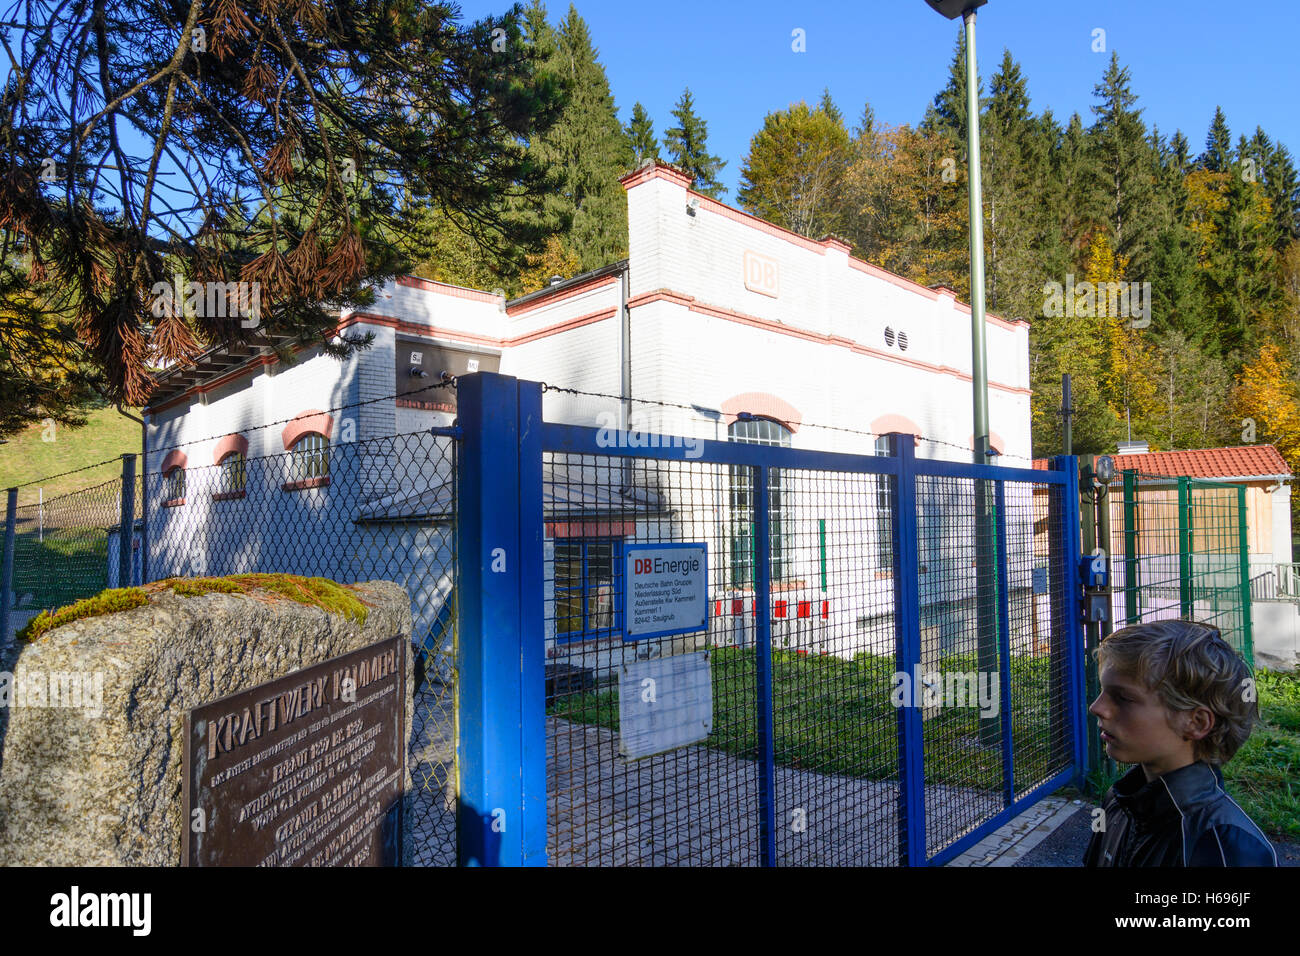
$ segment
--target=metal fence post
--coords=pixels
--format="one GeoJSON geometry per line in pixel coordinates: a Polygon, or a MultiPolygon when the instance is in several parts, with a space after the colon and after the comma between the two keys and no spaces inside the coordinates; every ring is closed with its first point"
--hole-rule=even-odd
{"type": "Polygon", "coordinates": [[[1191,618],[1194,610],[1192,586],[1192,567],[1191,486],[1189,477],[1182,476],[1178,480],[1178,510],[1180,613],[1184,618],[1191,618]]]}
{"type": "Polygon", "coordinates": [[[1254,669],[1253,648],[1252,615],[1249,563],[1249,547],[1247,519],[1246,485],[1237,485],[1238,513],[1238,538],[1240,573],[1241,578],[1240,587],[1242,615],[1243,649],[1245,658],[1250,668],[1254,669]]]}
{"type": "Polygon", "coordinates": [[[458,415],[463,434],[458,496],[460,617],[459,724],[458,760],[461,785],[458,813],[459,860],[462,865],[545,865],[547,820],[543,610],[541,385],[493,373],[473,373],[458,379],[458,415]]]}
{"type": "MultiPolygon", "coordinates": [[[[1015,800],[1014,769],[1014,748],[1011,705],[1010,640],[1010,613],[1007,532],[1007,518],[1005,494],[1005,481],[995,481],[994,486],[996,526],[996,582],[998,597],[998,669],[1002,756],[1003,762],[1003,784],[1005,805],[1009,807],[1015,800]]],[[[984,679],[985,674],[977,674],[977,680],[984,679]]]]}
{"type": "Polygon", "coordinates": [[[17,504],[18,488],[12,487],[7,490],[7,497],[3,544],[2,570],[0,570],[0,648],[7,646],[9,639],[9,621],[14,595],[14,578],[17,504]]]}
{"type": "Polygon", "coordinates": [[[1123,471],[1123,529],[1125,548],[1125,602],[1126,624],[1140,623],[1141,619],[1138,597],[1139,575],[1137,552],[1138,531],[1137,526],[1137,471],[1131,469],[1123,471]]]}
{"type": "Polygon", "coordinates": [[[1096,740],[1095,726],[1087,714],[1088,690],[1085,675],[1087,660],[1080,604],[1082,593],[1080,566],[1082,555],[1080,544],[1081,515],[1079,481],[1079,459],[1074,456],[1057,456],[1051,460],[1051,470],[1063,475],[1067,481],[1059,487],[1060,536],[1054,535],[1050,546],[1059,586],[1052,589],[1052,622],[1050,681],[1053,687],[1064,689],[1051,715],[1052,741],[1069,741],[1072,762],[1076,769],[1076,784],[1081,790],[1088,771],[1092,740],[1096,740]]]}
{"type": "Polygon", "coordinates": [[[771,627],[771,579],[770,556],[771,548],[769,475],[766,466],[753,466],[753,487],[755,579],[757,729],[760,750],[759,781],[760,838],[760,860],[763,867],[775,866],[775,774],[772,652],[771,627]]]}
{"type": "Polygon", "coordinates": [[[118,588],[130,587],[132,583],[132,543],[134,518],[136,461],[134,454],[122,454],[121,490],[121,511],[119,532],[118,577],[118,588]]]}
{"type": "MultiPolygon", "coordinates": [[[[914,436],[895,433],[888,436],[892,454],[899,466],[894,497],[893,535],[896,671],[905,674],[914,693],[921,664],[920,618],[918,585],[919,563],[917,532],[917,503],[914,436]]],[[[927,862],[922,715],[920,701],[911,698],[910,706],[897,707],[898,766],[899,770],[899,848],[901,861],[910,866],[922,866],[927,862]]]]}
{"type": "MultiPolygon", "coordinates": [[[[1081,545],[1074,564],[1068,571],[1076,589],[1076,597],[1069,609],[1070,626],[1078,626],[1082,635],[1083,696],[1086,701],[1099,691],[1099,676],[1097,663],[1092,653],[1099,646],[1101,635],[1100,624],[1096,622],[1082,623],[1080,603],[1082,585],[1078,578],[1079,561],[1083,555],[1093,555],[1097,545],[1097,497],[1094,482],[1096,456],[1076,457],[1077,465],[1074,480],[1079,496],[1070,512],[1076,516],[1081,545]]],[[[1105,758],[1094,719],[1089,714],[1086,722],[1089,729],[1085,742],[1088,766],[1099,766],[1105,758]]]]}

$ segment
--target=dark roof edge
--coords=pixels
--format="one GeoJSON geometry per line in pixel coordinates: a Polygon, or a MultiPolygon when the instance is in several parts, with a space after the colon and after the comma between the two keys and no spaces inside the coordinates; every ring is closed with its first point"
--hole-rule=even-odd
{"type": "Polygon", "coordinates": [[[623,259],[616,262],[579,274],[555,284],[511,300],[507,300],[506,305],[507,309],[522,304],[527,304],[588,281],[610,275],[620,274],[628,268],[629,259],[623,259]]]}

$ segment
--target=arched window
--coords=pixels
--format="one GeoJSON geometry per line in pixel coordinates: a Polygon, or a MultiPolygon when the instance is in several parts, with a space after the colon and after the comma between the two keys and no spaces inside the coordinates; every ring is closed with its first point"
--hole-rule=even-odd
{"type": "Polygon", "coordinates": [[[291,449],[290,482],[299,482],[328,477],[329,473],[329,438],[317,432],[307,432],[300,437],[291,449]]]}
{"type": "MultiPolygon", "coordinates": [[[[753,587],[755,573],[753,481],[750,466],[731,466],[729,499],[730,509],[729,557],[730,563],[730,582],[733,587],[753,587]]],[[[770,574],[772,582],[782,580],[787,576],[786,561],[791,549],[791,537],[783,507],[781,469],[771,468],[768,474],[768,504],[771,541],[770,574]]],[[[743,443],[782,447],[791,447],[791,431],[775,420],[747,416],[728,425],[728,440],[743,443]]]]}
{"type": "Polygon", "coordinates": [[[243,493],[246,487],[245,454],[241,451],[236,449],[229,452],[219,460],[221,493],[235,495],[243,493]]]}
{"type": "Polygon", "coordinates": [[[177,465],[166,471],[164,475],[164,503],[168,505],[184,503],[185,494],[185,469],[181,466],[177,465]]]}

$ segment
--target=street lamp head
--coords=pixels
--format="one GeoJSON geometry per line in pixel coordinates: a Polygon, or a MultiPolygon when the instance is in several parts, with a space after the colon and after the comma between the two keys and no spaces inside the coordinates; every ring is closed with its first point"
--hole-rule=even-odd
{"type": "Polygon", "coordinates": [[[988,0],[926,0],[927,4],[937,12],[949,19],[955,19],[985,4],[988,0]]]}

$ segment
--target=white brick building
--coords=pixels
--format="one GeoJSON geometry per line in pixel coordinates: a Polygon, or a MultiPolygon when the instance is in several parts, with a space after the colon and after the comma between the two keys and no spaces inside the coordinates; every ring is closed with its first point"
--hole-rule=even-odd
{"type": "MultiPolygon", "coordinates": [[[[753,440],[834,451],[876,452],[875,435],[901,430],[937,441],[917,443],[917,457],[956,458],[972,446],[970,317],[950,290],[924,288],[859,260],[838,239],[809,240],[690,190],[682,172],[660,163],[625,176],[629,207],[629,258],[507,303],[490,293],[406,276],[384,286],[370,311],[343,314],[339,333],[373,332],[374,345],[343,363],[308,349],[289,367],[265,355],[210,353],[196,367],[167,373],[147,416],[146,474],[187,472],[186,486],[151,483],[150,574],[275,569],[369,577],[372,566],[420,565],[447,536],[394,523],[399,518],[446,518],[445,471],[428,436],[393,439],[454,421],[447,390],[427,390],[445,372],[493,371],[590,393],[633,396],[636,403],[550,391],[544,400],[547,420],[592,425],[627,422],[650,432],[713,439],[753,440]],[[227,468],[195,495],[194,470],[227,468]],[[339,509],[328,523],[317,521],[322,509],[339,509]],[[238,479],[240,453],[250,469],[238,479]]],[[[618,586],[609,582],[622,539],[709,539],[716,628],[732,628],[732,606],[746,612],[745,563],[727,505],[737,491],[725,468],[620,501],[621,475],[600,478],[607,494],[574,501],[575,473],[548,464],[548,620],[553,657],[586,641],[612,647],[605,629],[618,586]]],[[[865,565],[886,560],[871,517],[800,511],[820,490],[791,487],[783,491],[790,551],[775,587],[786,618],[826,629],[824,649],[842,654],[860,646],[861,620],[889,611],[889,582],[865,565]],[[830,544],[805,548],[810,526],[830,544]]],[[[1028,323],[987,316],[989,403],[993,446],[1026,468],[1031,455],[1028,323]]],[[[413,588],[418,627],[427,628],[438,612],[445,585],[413,588]]]]}

